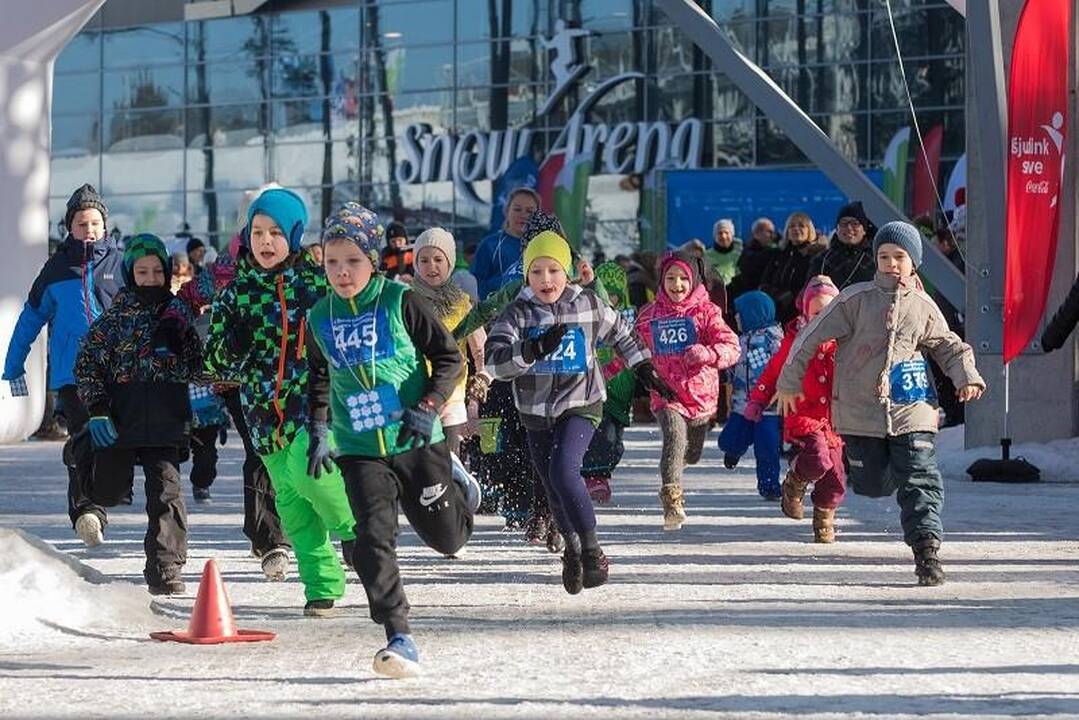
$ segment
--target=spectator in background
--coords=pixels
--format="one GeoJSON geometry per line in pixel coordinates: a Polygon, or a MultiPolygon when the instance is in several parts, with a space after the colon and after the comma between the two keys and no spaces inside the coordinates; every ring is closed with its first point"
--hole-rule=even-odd
{"type": "Polygon", "coordinates": [[[413,271],[413,251],[409,244],[409,240],[406,228],[401,222],[393,221],[386,228],[386,247],[382,253],[381,264],[380,268],[387,278],[407,282],[411,282],[413,271]]]}
{"type": "Polygon", "coordinates": [[[840,209],[837,215],[837,228],[826,251],[816,256],[811,263],[804,281],[816,275],[827,275],[840,290],[856,283],[872,281],[876,274],[876,260],[872,247],[872,241],[877,229],[869,220],[860,201],[853,201],[840,209]]]}
{"type": "Polygon", "coordinates": [[[186,252],[177,251],[171,254],[171,258],[172,268],[170,292],[174,294],[178,292],[181,286],[192,278],[194,274],[192,268],[189,258],[186,252]]]}
{"type": "Polygon", "coordinates": [[[655,252],[648,251],[641,251],[633,254],[627,271],[628,289],[631,304],[635,307],[639,308],[654,300],[658,282],[657,276],[659,259],[655,252]]]}
{"type": "Polygon", "coordinates": [[[741,239],[735,237],[735,231],[733,221],[729,219],[720,219],[715,224],[713,230],[713,243],[711,248],[706,251],[705,258],[712,271],[725,285],[729,285],[738,273],[738,263],[743,251],[743,243],[741,239]]]}
{"type": "Polygon", "coordinates": [[[812,220],[806,212],[796,211],[789,216],[785,225],[783,247],[765,270],[762,276],[760,288],[774,300],[776,307],[776,319],[782,326],[800,315],[795,302],[804,286],[808,269],[814,257],[824,250],[825,246],[818,244],[816,230],[812,220]]]}
{"type": "Polygon", "coordinates": [[[764,272],[779,252],[774,224],[769,218],[761,217],[754,222],[752,228],[752,238],[749,245],[745,247],[738,261],[738,274],[728,289],[729,300],[733,300],[742,293],[758,289],[764,272]]]}
{"type": "Polygon", "coordinates": [[[323,249],[320,241],[315,241],[306,246],[305,250],[310,258],[316,265],[321,266],[323,265],[323,249]]]}
{"type": "Polygon", "coordinates": [[[194,275],[201,271],[206,253],[206,247],[202,240],[196,237],[191,237],[186,244],[186,253],[194,275]]]}
{"type": "Polygon", "coordinates": [[[457,256],[454,269],[451,278],[471,299],[474,305],[480,303],[477,278],[468,270],[475,255],[478,244],[473,241],[466,242],[461,253],[457,256]]]}
{"type": "Polygon", "coordinates": [[[477,280],[481,300],[514,280],[523,279],[522,258],[525,243],[523,237],[526,221],[541,207],[541,198],[535,190],[524,186],[514,190],[508,195],[505,206],[505,219],[501,229],[485,237],[480,243],[470,269],[477,280]]]}

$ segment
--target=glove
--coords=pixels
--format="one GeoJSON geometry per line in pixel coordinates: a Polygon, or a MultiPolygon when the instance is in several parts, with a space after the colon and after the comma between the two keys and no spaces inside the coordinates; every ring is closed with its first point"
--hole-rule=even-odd
{"type": "Polygon", "coordinates": [[[673,401],[677,397],[674,391],[659,377],[650,361],[644,361],[633,368],[636,378],[646,390],[655,392],[668,401],[673,401]]]}
{"type": "Polygon", "coordinates": [[[179,356],[183,354],[183,335],[186,329],[186,322],[177,316],[168,315],[161,318],[155,329],[152,340],[152,344],[155,354],[162,355],[172,354],[179,356]]]}
{"type": "Polygon", "coordinates": [[[413,448],[419,448],[425,445],[430,445],[431,439],[433,433],[434,423],[438,416],[434,403],[427,399],[423,399],[414,407],[404,411],[401,420],[402,424],[398,435],[397,446],[404,446],[411,440],[415,440],[413,448]]]}
{"type": "Polygon", "coordinates": [[[29,395],[28,387],[25,374],[8,381],[12,397],[25,397],[29,395]]]}
{"type": "Polygon", "coordinates": [[[549,328],[536,338],[525,340],[522,345],[522,357],[526,363],[532,363],[545,357],[558,348],[567,329],[565,324],[557,323],[549,328]]]}
{"type": "Polygon", "coordinates": [[[218,434],[218,441],[221,446],[226,446],[228,441],[228,430],[226,426],[222,425],[219,429],[218,434]]]}
{"type": "Polygon", "coordinates": [[[763,415],[764,407],[758,402],[750,401],[747,405],[743,413],[743,417],[747,420],[755,423],[760,421],[763,415]]]}
{"type": "Polygon", "coordinates": [[[484,371],[469,377],[466,386],[466,396],[467,400],[481,405],[486,400],[491,383],[491,379],[484,371]]]}
{"type": "Polygon", "coordinates": [[[90,418],[88,425],[92,445],[96,449],[101,449],[110,447],[114,444],[118,438],[118,434],[112,420],[106,416],[96,416],[90,418]]]}
{"type": "Polygon", "coordinates": [[[715,353],[709,348],[700,344],[694,344],[687,348],[683,356],[685,365],[690,368],[694,369],[713,364],[715,359],[715,353]]]}
{"type": "Polygon", "coordinates": [[[239,357],[244,357],[248,353],[254,338],[254,334],[249,326],[237,319],[226,327],[225,334],[225,344],[229,353],[234,356],[239,357]]]}
{"type": "Polygon", "coordinates": [[[328,474],[333,472],[334,466],[333,459],[337,457],[337,451],[330,446],[328,428],[326,423],[320,422],[314,422],[308,427],[309,443],[307,454],[308,461],[307,472],[310,477],[319,479],[323,471],[328,474]]]}

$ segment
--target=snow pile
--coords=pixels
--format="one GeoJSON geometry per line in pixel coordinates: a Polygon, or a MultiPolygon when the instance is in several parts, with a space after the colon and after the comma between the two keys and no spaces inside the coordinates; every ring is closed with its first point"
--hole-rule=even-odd
{"type": "MultiPolygon", "coordinates": [[[[1013,445],[1010,453],[1012,458],[1024,458],[1040,469],[1043,482],[1072,483],[1079,481],[1079,437],[1051,441],[1047,443],[1028,443],[1013,445]]],[[[998,459],[1002,456],[1000,446],[975,448],[964,451],[964,426],[945,428],[938,434],[937,449],[938,466],[945,478],[971,480],[966,469],[975,461],[983,458],[998,459]]]]}
{"type": "Polygon", "coordinates": [[[68,643],[74,637],[91,637],[99,639],[131,639],[145,637],[145,629],[154,623],[149,600],[143,588],[127,583],[112,583],[100,572],[57,550],[43,541],[19,529],[0,528],[0,545],[5,549],[0,555],[0,648],[26,649],[27,645],[60,640],[68,643]]]}

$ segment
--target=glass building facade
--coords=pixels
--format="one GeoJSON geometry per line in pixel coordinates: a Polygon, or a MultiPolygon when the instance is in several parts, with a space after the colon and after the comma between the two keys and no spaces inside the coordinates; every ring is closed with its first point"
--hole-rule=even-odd
{"type": "MultiPolygon", "coordinates": [[[[193,233],[220,245],[233,233],[243,191],[272,180],[297,189],[310,201],[312,229],[340,201],[353,198],[415,229],[441,223],[464,240],[484,235],[490,224],[494,147],[527,128],[531,141],[525,149],[542,163],[582,101],[595,100],[584,119],[593,129],[604,124],[611,145],[619,123],[666,125],[671,132],[688,119],[696,120],[698,146],[692,164],[701,167],[806,167],[807,159],[649,0],[358,0],[351,2],[292,2],[288,9],[227,18],[109,27],[96,18],[73,40],[57,61],[53,94],[51,218],[59,219],[70,190],[87,180],[99,186],[122,233],[148,230],[168,237],[186,221],[193,233]],[[449,138],[442,154],[431,153],[427,168],[412,168],[408,133],[449,138]],[[552,43],[565,28],[576,31],[562,66],[552,43]],[[639,73],[594,96],[607,80],[635,71],[639,73]],[[564,73],[584,67],[583,76],[563,86],[564,73]],[[548,97],[562,88],[566,93],[545,113],[548,97]]],[[[910,112],[885,5],[874,0],[699,0],[744,54],[759,64],[850,158],[863,167],[878,167],[895,131],[910,124],[910,112]]],[[[964,151],[964,23],[943,0],[899,0],[892,5],[907,76],[922,129],[943,126],[942,175],[964,151]]],[[[637,245],[643,196],[648,190],[631,159],[621,163],[617,146],[609,163],[597,162],[588,186],[583,241],[611,253],[637,245]]]]}

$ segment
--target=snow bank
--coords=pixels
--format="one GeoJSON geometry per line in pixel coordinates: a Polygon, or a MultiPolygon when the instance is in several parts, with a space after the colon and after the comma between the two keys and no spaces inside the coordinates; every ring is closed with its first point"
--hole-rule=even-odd
{"type": "Polygon", "coordinates": [[[69,642],[75,637],[91,637],[97,639],[133,639],[145,637],[146,628],[154,623],[149,598],[144,589],[129,583],[111,582],[103,574],[20,529],[0,528],[0,622],[0,647],[24,650],[30,645],[60,641],[69,642]]]}
{"type": "MultiPolygon", "coordinates": [[[[1027,443],[1011,446],[1011,458],[1023,458],[1039,468],[1043,482],[1070,483],[1079,482],[1079,437],[1051,441],[1045,444],[1027,443]]],[[[964,426],[945,428],[938,434],[937,455],[939,468],[946,478],[970,481],[967,469],[974,461],[982,458],[997,459],[1001,457],[1000,446],[976,448],[964,451],[964,426]]]]}

